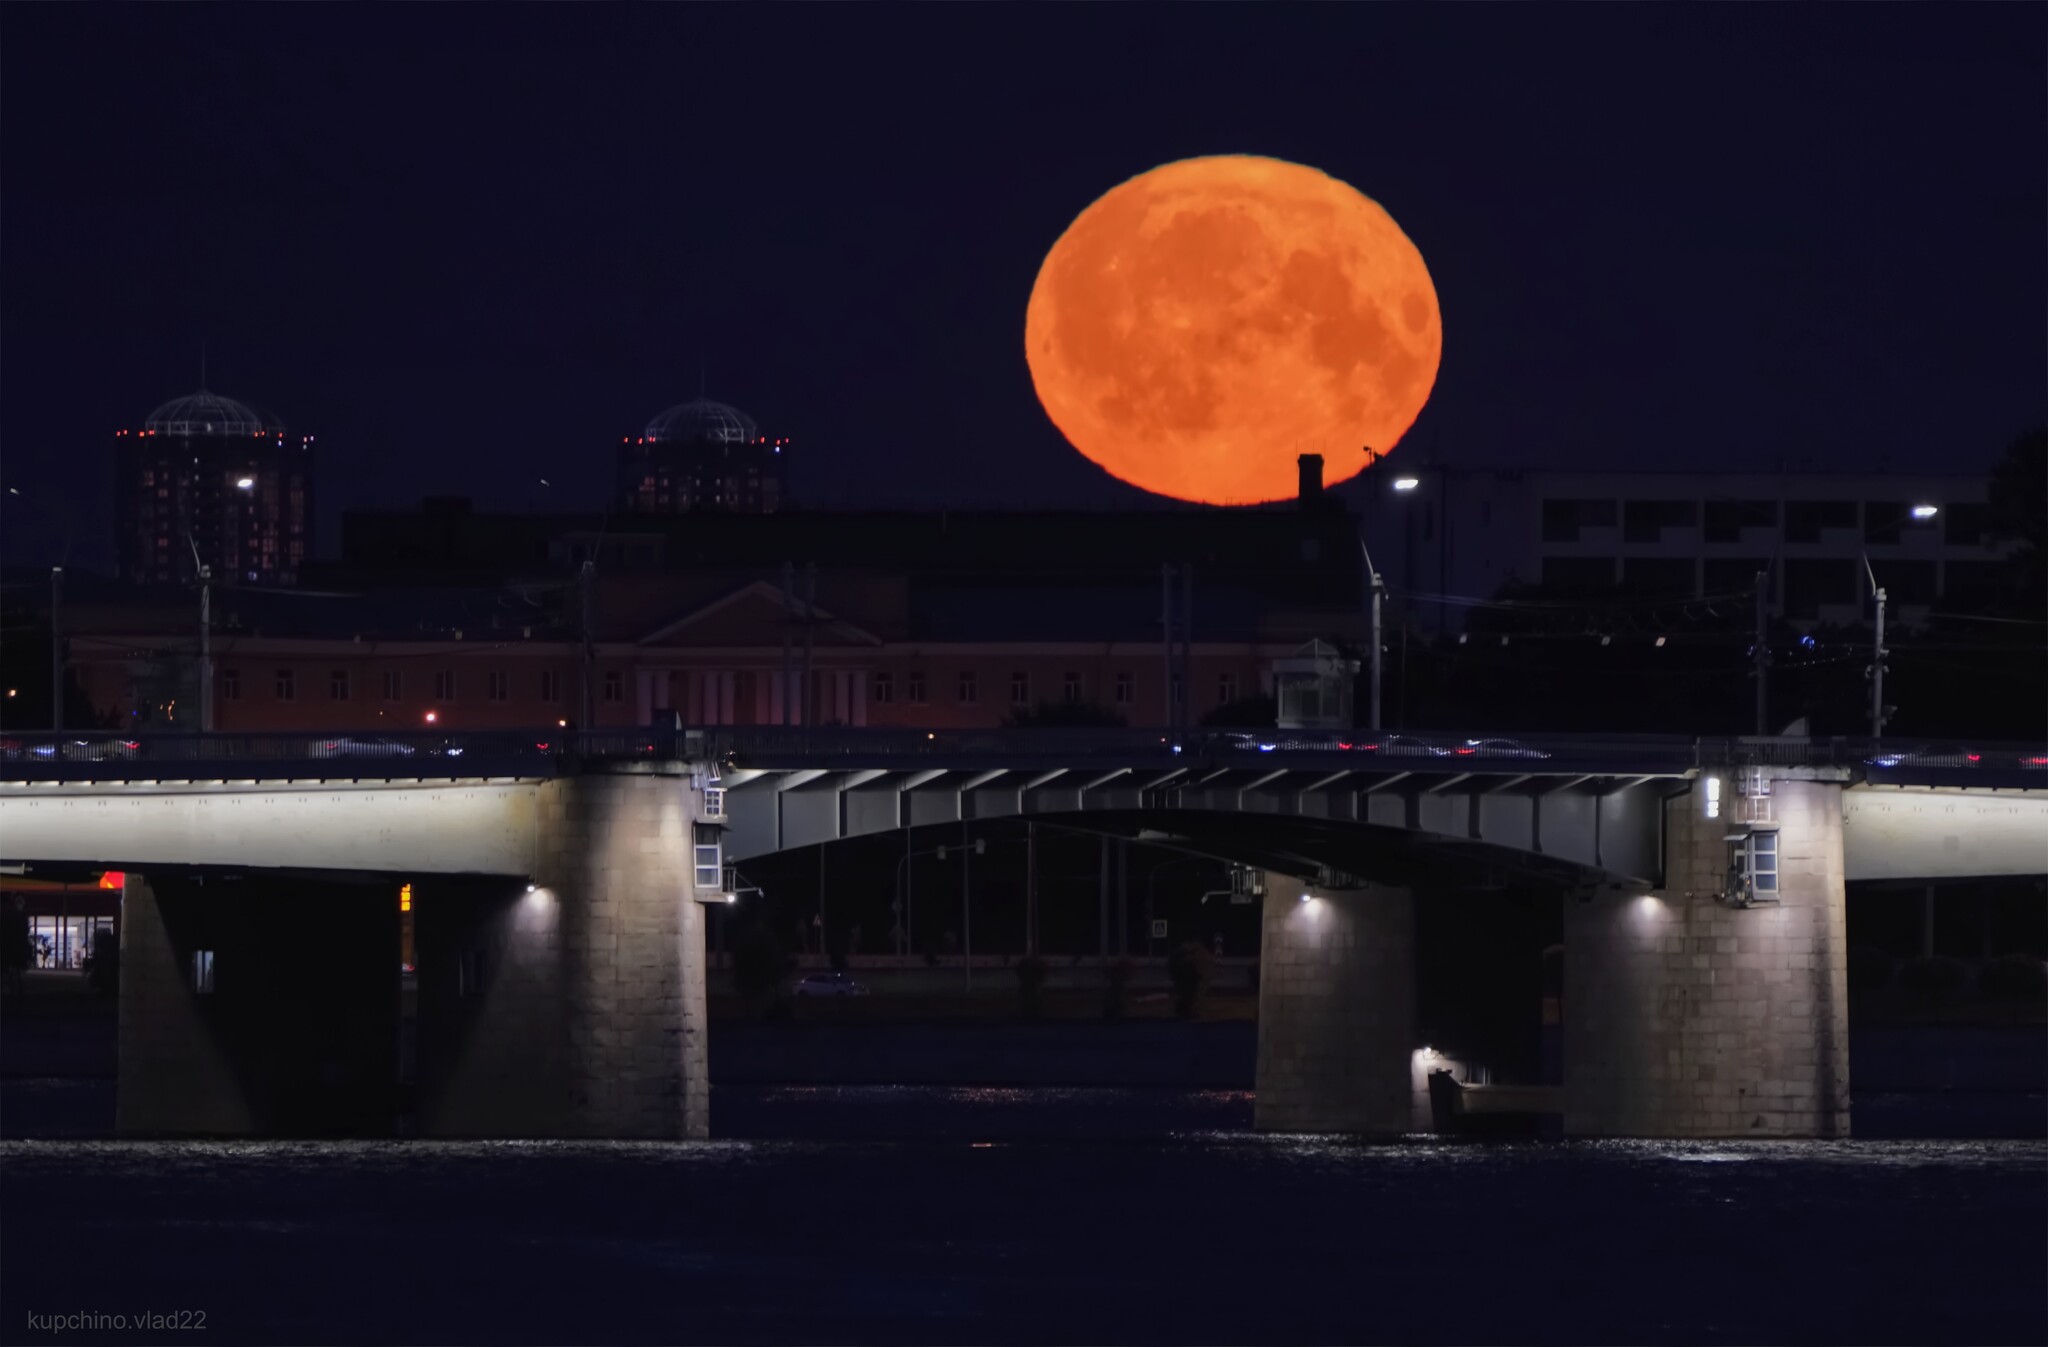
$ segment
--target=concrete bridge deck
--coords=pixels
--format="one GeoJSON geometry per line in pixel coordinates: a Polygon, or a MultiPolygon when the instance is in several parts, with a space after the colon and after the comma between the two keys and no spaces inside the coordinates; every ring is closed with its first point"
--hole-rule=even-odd
{"type": "Polygon", "coordinates": [[[1298,875],[1373,874],[1414,883],[1447,875],[1508,875],[1569,885],[1641,888],[1662,876],[1662,800],[1705,774],[1730,777],[1748,767],[1843,782],[1848,879],[2039,873],[2048,866],[2048,755],[2025,746],[1930,750],[1857,741],[1606,736],[1351,735],[1346,733],[1068,729],[982,731],[664,727],[628,731],[277,735],[19,735],[0,740],[0,860],[521,875],[532,871],[533,784],[566,776],[697,762],[725,787],[726,858],[735,860],[897,829],[1008,818],[1059,819],[1109,835],[1160,841],[1298,875]]]}

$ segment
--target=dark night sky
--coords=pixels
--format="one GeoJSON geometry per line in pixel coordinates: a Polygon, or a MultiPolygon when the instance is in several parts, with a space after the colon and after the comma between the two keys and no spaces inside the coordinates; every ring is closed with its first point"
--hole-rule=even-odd
{"type": "MultiPolygon", "coordinates": [[[[604,7],[12,5],[0,14],[0,436],[6,482],[76,513],[89,555],[102,546],[113,431],[195,385],[203,337],[214,390],[268,405],[320,440],[325,511],[449,491],[523,508],[550,476],[565,506],[598,502],[618,437],[697,389],[701,355],[712,393],[798,440],[794,487],[807,505],[1141,502],[1068,449],[1037,407],[1020,347],[1024,304],[1042,255],[1079,209],[1116,182],[1163,161],[1216,151],[1270,154],[1322,167],[1382,202],[1424,252],[1440,294],[1447,336],[1441,379],[1408,445],[1468,463],[1576,466],[1983,465],[2044,411],[2048,9],[2037,6],[604,7]]],[[[12,559],[32,529],[11,509],[12,559]]]]}

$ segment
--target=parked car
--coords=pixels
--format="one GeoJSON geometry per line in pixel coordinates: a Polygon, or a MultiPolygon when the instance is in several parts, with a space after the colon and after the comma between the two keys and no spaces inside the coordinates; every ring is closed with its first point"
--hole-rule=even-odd
{"type": "Polygon", "coordinates": [[[798,978],[793,987],[792,994],[798,997],[830,997],[863,996],[870,994],[866,985],[841,972],[824,971],[806,974],[798,978]]]}

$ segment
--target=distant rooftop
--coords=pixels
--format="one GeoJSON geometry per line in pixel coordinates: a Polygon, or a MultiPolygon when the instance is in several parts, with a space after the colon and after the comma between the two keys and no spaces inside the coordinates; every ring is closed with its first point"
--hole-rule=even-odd
{"type": "Polygon", "coordinates": [[[185,437],[216,436],[228,437],[282,434],[285,428],[281,419],[238,401],[203,390],[170,400],[157,408],[144,423],[145,430],[156,434],[185,437]]]}
{"type": "Polygon", "coordinates": [[[651,420],[643,432],[647,441],[658,442],[745,444],[759,437],[757,425],[749,416],[730,406],[701,397],[669,408],[651,420]]]}

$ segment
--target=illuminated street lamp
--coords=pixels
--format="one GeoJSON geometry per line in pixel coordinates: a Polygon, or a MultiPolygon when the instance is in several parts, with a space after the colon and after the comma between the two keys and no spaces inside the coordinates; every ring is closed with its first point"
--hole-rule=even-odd
{"type": "Polygon", "coordinates": [[[252,490],[255,483],[253,478],[249,477],[241,477],[235,484],[238,489],[245,491],[252,490]]]}
{"type": "Polygon", "coordinates": [[[1413,476],[1403,476],[1395,479],[1392,484],[1392,489],[1398,492],[1412,492],[1420,486],[1420,479],[1413,476]]]}
{"type": "MultiPolygon", "coordinates": [[[[1883,699],[1883,683],[1888,652],[1884,642],[1888,596],[1886,588],[1879,584],[1866,547],[1861,556],[1874,604],[1874,621],[1871,663],[1865,674],[1871,684],[1870,737],[1874,744],[1879,740],[1892,709],[1885,706],[1883,699]]],[[[1925,522],[1939,515],[1939,506],[1928,503],[1912,505],[1908,513],[1911,520],[1925,522]]],[[[1900,519],[1866,534],[1866,543],[1874,542],[1902,526],[1907,521],[1900,519]]]]}

